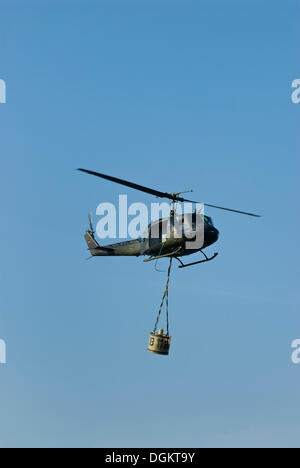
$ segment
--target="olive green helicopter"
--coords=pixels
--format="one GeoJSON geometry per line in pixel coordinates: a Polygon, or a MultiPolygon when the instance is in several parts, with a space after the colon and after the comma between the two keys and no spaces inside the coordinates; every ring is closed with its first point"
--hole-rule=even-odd
{"type": "MultiPolygon", "coordinates": [[[[79,168],[79,171],[117,183],[152,195],[159,198],[166,198],[170,200],[172,204],[169,218],[161,218],[151,223],[148,227],[146,235],[141,238],[100,246],[96,239],[91,214],[89,215],[90,223],[90,229],[85,232],[85,238],[87,245],[92,257],[101,256],[147,256],[146,262],[163,258],[175,258],[180,263],[179,268],[183,268],[210,261],[216,258],[219,253],[215,253],[212,257],[208,257],[204,251],[208,247],[216,243],[219,237],[219,231],[214,225],[212,218],[206,215],[202,215],[195,211],[191,214],[191,232],[196,238],[197,230],[203,232],[202,243],[195,248],[192,247],[186,248],[186,244],[190,237],[186,232],[182,232],[182,235],[173,235],[176,230],[176,226],[184,224],[184,215],[176,215],[175,205],[177,202],[200,203],[178,196],[186,192],[169,193],[163,192],[114,177],[85,169],[79,168]],[[187,256],[201,251],[205,258],[202,260],[186,264],[183,263],[180,257],[187,256]],[[164,236],[167,225],[169,228],[169,236],[164,236]]],[[[204,203],[204,206],[255,217],[260,217],[259,215],[251,213],[204,203]]]]}

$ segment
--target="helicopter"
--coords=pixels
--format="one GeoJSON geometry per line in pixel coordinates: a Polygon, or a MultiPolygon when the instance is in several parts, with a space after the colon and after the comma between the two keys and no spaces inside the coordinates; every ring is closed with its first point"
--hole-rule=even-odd
{"type": "MultiPolygon", "coordinates": [[[[100,246],[95,237],[95,233],[91,214],[89,214],[90,228],[86,232],[84,237],[92,257],[111,256],[148,256],[143,262],[147,262],[164,258],[176,259],[179,263],[179,268],[184,268],[214,260],[218,254],[217,252],[209,258],[203,250],[216,243],[219,237],[219,231],[215,226],[212,218],[201,213],[196,210],[190,215],[189,233],[185,231],[180,234],[176,233],[176,227],[181,226],[185,223],[184,215],[176,213],[176,203],[182,203],[186,202],[195,204],[200,203],[181,197],[180,195],[188,192],[179,192],[173,193],[163,192],[121,179],[101,173],[81,168],[78,171],[104,179],[151,195],[160,198],[166,198],[171,201],[170,217],[166,218],[161,218],[149,224],[147,231],[141,238],[100,246]],[[194,248],[187,248],[187,241],[191,236],[187,234],[193,233],[197,234],[197,230],[203,233],[202,243],[194,248]],[[185,264],[180,258],[193,254],[199,252],[205,257],[201,260],[185,264]],[[166,226],[168,226],[170,235],[165,236],[166,226]],[[152,235],[155,231],[159,235],[152,235]]],[[[204,203],[205,206],[226,211],[258,218],[262,217],[256,214],[204,203]]]]}

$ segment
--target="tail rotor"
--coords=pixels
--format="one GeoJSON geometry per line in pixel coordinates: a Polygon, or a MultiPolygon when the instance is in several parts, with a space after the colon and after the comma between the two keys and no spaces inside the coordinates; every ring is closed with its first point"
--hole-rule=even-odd
{"type": "Polygon", "coordinates": [[[93,222],[92,213],[93,212],[90,212],[89,215],[90,231],[91,234],[94,239],[95,230],[94,232],[93,222]]]}

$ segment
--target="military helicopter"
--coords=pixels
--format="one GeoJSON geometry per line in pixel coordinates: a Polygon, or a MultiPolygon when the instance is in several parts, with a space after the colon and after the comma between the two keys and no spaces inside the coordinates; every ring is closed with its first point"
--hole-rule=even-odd
{"type": "MultiPolygon", "coordinates": [[[[197,229],[203,231],[203,238],[200,246],[193,248],[186,247],[189,236],[186,231],[176,236],[176,227],[181,226],[184,222],[184,215],[181,214],[177,215],[175,207],[177,203],[199,203],[179,196],[188,192],[166,193],[118,178],[85,169],[80,168],[77,170],[85,173],[144,192],[159,198],[165,198],[171,201],[170,218],[161,218],[149,224],[147,232],[142,238],[120,242],[104,246],[100,246],[96,239],[91,214],[89,215],[90,225],[90,229],[85,232],[85,238],[87,245],[92,257],[101,256],[134,256],[138,257],[142,255],[148,257],[145,262],[166,258],[175,259],[180,263],[179,268],[184,268],[211,261],[217,257],[218,252],[209,258],[203,250],[217,242],[219,235],[219,231],[214,225],[212,218],[196,211],[193,212],[190,217],[190,233],[197,233],[197,229]],[[181,257],[187,256],[199,252],[201,252],[205,259],[186,264],[182,262],[181,257]],[[165,237],[166,226],[169,226],[169,236],[165,237]],[[153,231],[159,235],[152,236],[153,231]]],[[[205,206],[226,211],[259,218],[259,215],[251,213],[204,203],[205,206]]]]}

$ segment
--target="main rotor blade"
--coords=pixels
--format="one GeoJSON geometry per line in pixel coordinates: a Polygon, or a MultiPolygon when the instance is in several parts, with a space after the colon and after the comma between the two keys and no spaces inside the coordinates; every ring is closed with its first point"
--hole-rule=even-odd
{"type": "MultiPolygon", "coordinates": [[[[150,188],[121,179],[100,173],[80,168],[78,170],[82,172],[114,182],[143,192],[153,195],[160,198],[167,198],[174,201],[194,203],[199,203],[201,202],[194,201],[187,199],[165,192],[158,191],[150,188]]],[[[261,217],[255,214],[241,211],[222,207],[208,204],[204,203],[206,206],[240,214],[256,217],[261,217]]]]}
{"type": "Polygon", "coordinates": [[[218,206],[212,205],[205,203],[204,204],[204,205],[209,207],[218,209],[222,210],[236,213],[250,216],[260,218],[261,216],[259,215],[247,212],[245,212],[233,209],[226,208],[218,206]]]}
{"type": "Polygon", "coordinates": [[[181,201],[185,201],[181,197],[175,196],[171,194],[164,192],[159,191],[146,187],[121,179],[96,172],[80,168],[78,170],[82,172],[102,178],[122,185],[141,191],[161,198],[167,198],[172,200],[181,201]]]}

